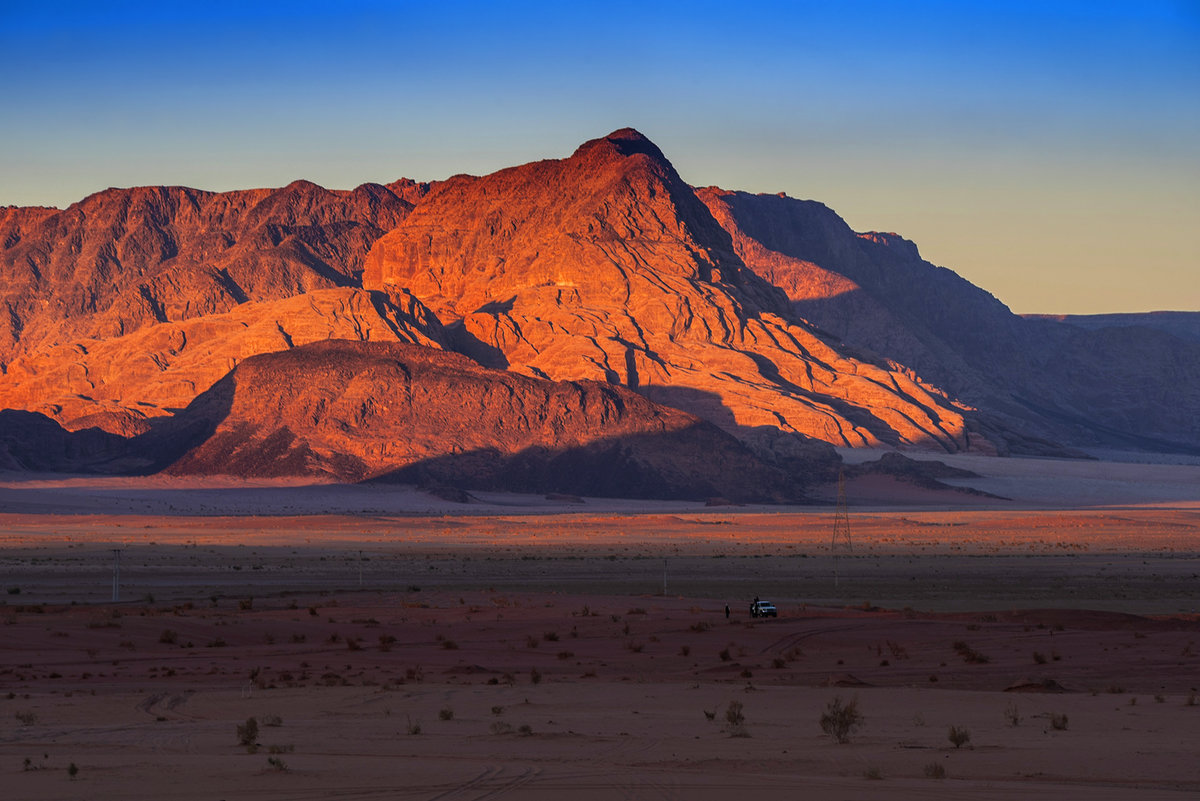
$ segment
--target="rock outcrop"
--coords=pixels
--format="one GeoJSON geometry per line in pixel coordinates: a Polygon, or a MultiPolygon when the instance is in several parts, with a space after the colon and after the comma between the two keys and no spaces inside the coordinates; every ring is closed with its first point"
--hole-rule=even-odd
{"type": "Polygon", "coordinates": [[[688,414],[653,403],[626,388],[590,381],[556,382],[485,368],[461,355],[410,344],[334,340],[248,358],[178,414],[133,443],[170,473],[254,476],[312,475],[352,482],[370,478],[466,488],[602,496],[680,498],[720,496],[736,500],[798,500],[801,486],[781,471],[764,464],[729,434],[688,414]]]}

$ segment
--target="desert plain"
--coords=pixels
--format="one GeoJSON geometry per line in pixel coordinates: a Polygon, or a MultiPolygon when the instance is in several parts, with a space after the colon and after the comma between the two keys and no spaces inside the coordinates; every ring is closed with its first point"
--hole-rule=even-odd
{"type": "Polygon", "coordinates": [[[930,491],[876,477],[848,482],[850,543],[833,543],[836,488],[824,487],[812,507],[733,506],[476,493],[471,504],[454,503],[408,487],[207,479],[0,476],[0,771],[6,799],[488,799],[727,798],[747,790],[762,798],[1180,799],[1200,796],[1200,464],[959,457],[944,460],[982,476],[952,481],[989,495],[930,491]],[[856,704],[863,723],[840,744],[819,725],[833,700],[856,704]],[[756,595],[777,604],[778,618],[752,619],[747,606],[756,595]]]}

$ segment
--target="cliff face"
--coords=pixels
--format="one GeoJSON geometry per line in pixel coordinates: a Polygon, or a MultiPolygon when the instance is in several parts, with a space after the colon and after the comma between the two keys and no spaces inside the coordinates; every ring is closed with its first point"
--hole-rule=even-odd
{"type": "Polygon", "coordinates": [[[462,355],[409,344],[352,342],[334,340],[248,358],[176,416],[135,443],[175,474],[222,473],[244,476],[317,475],[352,481],[371,478],[451,485],[464,488],[622,496],[701,498],[720,495],[735,500],[798,500],[801,485],[760,461],[732,437],[691,415],[652,403],[625,388],[594,382],[554,382],[481,367],[462,355]]]}
{"type": "Polygon", "coordinates": [[[842,445],[921,445],[957,450],[970,445],[961,409],[908,372],[884,363],[851,358],[793,317],[784,293],[745,267],[730,238],[655,146],[635,131],[625,130],[584,144],[570,158],[526,165],[479,178],[458,178],[439,184],[396,229],[378,239],[365,260],[364,287],[381,291],[408,290],[452,328],[457,348],[493,366],[556,379],[591,379],[623,384],[651,398],[696,413],[750,440],[794,433],[842,445]]]}
{"type": "Polygon", "coordinates": [[[1053,442],[1166,450],[1200,451],[1200,346],[1191,335],[1192,315],[1068,318],[1069,323],[1047,318],[1022,319],[990,295],[950,271],[922,260],[914,244],[894,234],[854,233],[833,212],[816,202],[703,188],[697,192],[731,236],[737,251],[751,269],[788,291],[793,311],[852,347],[862,348],[912,369],[918,375],[979,410],[973,419],[1004,450],[1031,453],[1059,452],[1053,442]]]}

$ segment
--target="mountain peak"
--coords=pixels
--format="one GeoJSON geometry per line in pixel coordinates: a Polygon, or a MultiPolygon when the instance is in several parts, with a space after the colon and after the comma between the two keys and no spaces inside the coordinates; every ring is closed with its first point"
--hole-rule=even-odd
{"type": "Polygon", "coordinates": [[[578,156],[591,152],[604,150],[628,157],[638,154],[646,155],[653,160],[668,163],[664,154],[651,140],[634,128],[628,127],[616,130],[604,137],[587,141],[576,150],[574,155],[578,156]]]}

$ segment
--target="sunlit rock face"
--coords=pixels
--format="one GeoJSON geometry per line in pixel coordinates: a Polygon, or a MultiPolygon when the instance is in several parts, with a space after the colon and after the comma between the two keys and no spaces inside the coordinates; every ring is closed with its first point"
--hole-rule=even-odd
{"type": "Polygon", "coordinates": [[[364,287],[378,291],[409,291],[453,331],[455,347],[487,364],[554,379],[590,379],[623,384],[652,399],[686,409],[760,444],[790,433],[841,445],[929,446],[956,451],[971,445],[961,409],[910,371],[884,361],[851,357],[795,317],[785,293],[747,268],[726,231],[655,146],[634,130],[623,130],[581,146],[571,157],[508,169],[481,178],[459,177],[438,185],[396,229],[377,240],[364,262],[364,287]]]}
{"type": "Polygon", "coordinates": [[[482,367],[462,355],[413,344],[332,340],[247,359],[175,417],[134,444],[174,475],[223,473],[251,477],[310,475],[349,480],[371,478],[478,489],[575,493],[583,495],[780,501],[802,499],[802,484],[761,461],[729,434],[689,414],[653,403],[625,388],[598,382],[555,382],[482,367]]]}
{"type": "Polygon", "coordinates": [[[0,408],[26,409],[46,415],[72,431],[94,427],[129,437],[144,432],[155,419],[178,411],[247,357],[325,340],[398,341],[440,346],[442,335],[439,323],[410,297],[399,294],[390,299],[352,288],[320,289],[286,299],[245,302],[227,312],[143,327],[118,338],[81,340],[19,356],[0,379],[0,408]]]}

